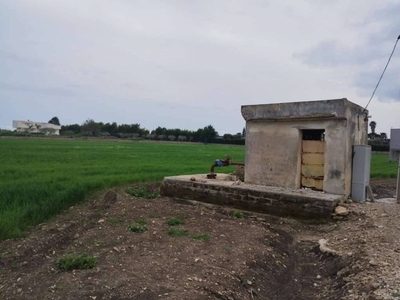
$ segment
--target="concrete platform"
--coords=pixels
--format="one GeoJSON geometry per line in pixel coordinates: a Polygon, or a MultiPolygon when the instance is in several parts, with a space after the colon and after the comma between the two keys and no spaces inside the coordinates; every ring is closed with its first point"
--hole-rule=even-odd
{"type": "Polygon", "coordinates": [[[340,195],[335,195],[309,190],[300,189],[296,190],[278,187],[247,184],[237,181],[235,176],[224,174],[218,174],[216,179],[207,179],[205,174],[199,174],[195,175],[185,175],[181,176],[165,177],[160,188],[160,194],[163,196],[172,197],[189,200],[193,200],[249,211],[274,215],[284,217],[292,217],[302,219],[329,219],[338,203],[344,197],[340,195]]]}

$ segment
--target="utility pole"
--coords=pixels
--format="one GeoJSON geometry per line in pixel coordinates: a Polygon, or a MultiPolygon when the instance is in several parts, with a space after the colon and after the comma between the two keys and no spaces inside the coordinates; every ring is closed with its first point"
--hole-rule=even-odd
{"type": "Polygon", "coordinates": [[[399,203],[400,205],[400,155],[399,153],[398,160],[398,167],[397,184],[397,194],[396,192],[397,203],[399,203]]]}

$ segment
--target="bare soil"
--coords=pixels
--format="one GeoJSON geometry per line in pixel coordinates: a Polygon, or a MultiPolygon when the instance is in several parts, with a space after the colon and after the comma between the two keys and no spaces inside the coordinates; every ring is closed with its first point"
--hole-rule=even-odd
{"type": "MultiPolygon", "coordinates": [[[[335,220],[321,224],[303,223],[293,220],[249,213],[244,213],[243,218],[236,218],[229,209],[201,204],[196,205],[160,197],[151,200],[133,197],[125,193],[125,187],[119,187],[94,197],[84,204],[72,208],[53,220],[32,229],[26,238],[0,242],[0,299],[141,299],[221,299],[225,300],[282,299],[395,299],[400,291],[399,281],[400,277],[400,205],[391,202],[385,203],[346,204],[350,214],[341,220],[335,220]],[[97,267],[87,270],[59,271],[55,261],[72,253],[87,253],[97,258],[97,267]],[[189,231],[187,236],[174,237],[167,234],[170,227],[166,222],[171,218],[178,218],[185,221],[185,225],[173,226],[189,231]],[[146,219],[148,230],[142,233],[131,232],[127,228],[139,219],[146,219]],[[323,238],[328,240],[327,246],[336,251],[336,254],[322,253],[317,242],[323,238]],[[209,234],[210,241],[194,239],[192,235],[209,234]]],[[[395,180],[372,181],[372,187],[377,198],[391,198],[395,193],[395,180]]],[[[157,189],[156,185],[149,185],[147,189],[157,189]]]]}

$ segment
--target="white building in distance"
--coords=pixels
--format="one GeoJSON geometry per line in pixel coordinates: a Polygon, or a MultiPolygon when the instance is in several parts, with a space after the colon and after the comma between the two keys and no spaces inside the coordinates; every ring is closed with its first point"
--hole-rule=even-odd
{"type": "Polygon", "coordinates": [[[13,120],[13,128],[15,128],[18,132],[39,133],[43,133],[47,135],[59,135],[60,133],[61,126],[48,123],[29,121],[17,120],[13,120]]]}

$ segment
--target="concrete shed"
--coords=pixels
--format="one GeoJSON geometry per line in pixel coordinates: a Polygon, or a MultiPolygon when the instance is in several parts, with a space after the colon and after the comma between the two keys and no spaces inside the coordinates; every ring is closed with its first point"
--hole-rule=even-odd
{"type": "Polygon", "coordinates": [[[245,183],[283,187],[297,189],[305,187],[347,197],[351,194],[352,176],[352,158],[354,145],[367,145],[368,113],[364,108],[343,98],[339,99],[301,102],[251,105],[242,106],[242,115],[246,121],[245,183]]]}

